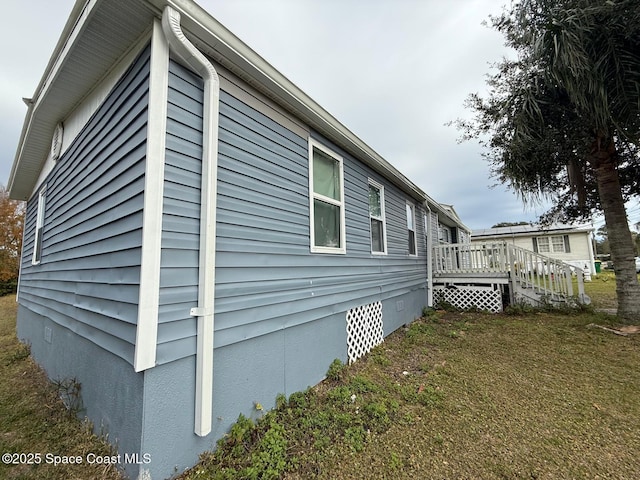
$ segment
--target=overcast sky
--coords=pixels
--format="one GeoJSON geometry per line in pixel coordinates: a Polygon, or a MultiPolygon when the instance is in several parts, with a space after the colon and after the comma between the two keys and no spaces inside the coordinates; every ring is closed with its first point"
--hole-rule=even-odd
{"type": "MultiPolygon", "coordinates": [[[[485,75],[490,72],[490,64],[500,60],[506,53],[501,34],[481,24],[491,14],[498,15],[507,0],[288,0],[199,0],[201,5],[242,40],[439,203],[453,204],[465,224],[473,229],[487,228],[502,221],[535,221],[544,208],[525,207],[515,194],[500,186],[491,188],[495,183],[476,143],[458,144],[459,131],[444,123],[471,115],[462,106],[469,93],[485,91],[485,75]]],[[[73,4],[73,0],[30,0],[22,2],[6,2],[3,9],[5,21],[0,37],[3,47],[3,66],[0,76],[1,113],[0,182],[6,185],[26,111],[22,97],[32,97],[73,4]]]]}

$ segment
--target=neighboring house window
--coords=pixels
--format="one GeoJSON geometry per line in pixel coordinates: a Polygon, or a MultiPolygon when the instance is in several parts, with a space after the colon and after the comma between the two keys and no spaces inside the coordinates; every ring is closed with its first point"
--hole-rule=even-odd
{"type": "Polygon", "coordinates": [[[407,203],[406,206],[407,219],[408,239],[408,249],[409,255],[416,255],[416,238],[415,215],[415,209],[414,205],[407,203]]]}
{"type": "Polygon", "coordinates": [[[42,243],[44,220],[46,192],[46,188],[42,188],[38,196],[38,201],[36,222],[36,226],[32,264],[39,264],[41,259],[42,251],[42,243]]]}
{"type": "Polygon", "coordinates": [[[569,239],[568,234],[557,236],[537,237],[533,238],[534,252],[545,253],[571,253],[569,239]]]}
{"type": "Polygon", "coordinates": [[[346,253],[345,236],[344,189],[343,180],[343,159],[332,151],[310,139],[310,215],[311,251],[318,253],[346,253]]]}
{"type": "Polygon", "coordinates": [[[386,232],[384,206],[384,187],[370,179],[369,184],[369,211],[370,219],[371,249],[372,253],[386,253],[386,232]]]}
{"type": "Polygon", "coordinates": [[[547,237],[538,237],[534,239],[534,245],[537,245],[537,248],[533,248],[535,252],[544,253],[549,253],[550,251],[549,238],[547,237]]]}
{"type": "Polygon", "coordinates": [[[552,248],[553,252],[558,253],[564,253],[565,249],[564,240],[562,236],[553,236],[555,237],[551,237],[552,248]]]}

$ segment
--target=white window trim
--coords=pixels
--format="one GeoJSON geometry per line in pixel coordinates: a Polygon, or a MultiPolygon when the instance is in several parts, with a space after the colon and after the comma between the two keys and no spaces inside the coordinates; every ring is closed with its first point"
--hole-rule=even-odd
{"type": "Polygon", "coordinates": [[[408,255],[413,257],[417,256],[418,252],[417,239],[417,234],[416,230],[417,230],[416,220],[415,205],[407,201],[406,203],[407,207],[409,207],[411,212],[412,218],[413,229],[409,229],[407,220],[407,231],[413,233],[414,241],[415,252],[413,253],[409,250],[409,246],[407,243],[407,249],[408,255]]]}
{"type": "Polygon", "coordinates": [[[44,224],[45,203],[46,197],[46,185],[38,192],[38,198],[34,244],[32,258],[32,264],[36,265],[40,264],[42,256],[42,236],[38,233],[43,230],[44,224]]]}
{"type": "Polygon", "coordinates": [[[561,236],[551,236],[550,239],[551,253],[566,253],[565,242],[564,236],[560,235],[561,236]],[[560,240],[558,245],[558,239],[560,240]],[[555,247],[559,247],[558,249],[555,247]],[[556,240],[556,242],[553,241],[556,240]]]}
{"type": "Polygon", "coordinates": [[[368,179],[368,186],[372,186],[376,188],[380,191],[381,217],[373,217],[369,211],[370,227],[371,253],[374,255],[387,255],[387,241],[386,222],[385,205],[384,186],[372,179],[368,179]],[[371,218],[382,222],[383,246],[383,251],[373,251],[373,247],[371,225],[371,218]]]}
{"type": "Polygon", "coordinates": [[[315,253],[346,254],[346,233],[345,208],[344,185],[344,177],[343,158],[325,146],[309,137],[309,200],[310,222],[310,252],[315,253]],[[340,187],[340,201],[315,193],[313,187],[313,153],[314,147],[339,162],[340,187]],[[315,239],[314,201],[316,199],[340,207],[340,247],[315,246],[315,239]]]}
{"type": "Polygon", "coordinates": [[[537,243],[538,253],[552,253],[552,245],[550,240],[548,236],[541,236],[536,239],[537,243]],[[540,244],[542,243],[543,245],[540,244]]]}

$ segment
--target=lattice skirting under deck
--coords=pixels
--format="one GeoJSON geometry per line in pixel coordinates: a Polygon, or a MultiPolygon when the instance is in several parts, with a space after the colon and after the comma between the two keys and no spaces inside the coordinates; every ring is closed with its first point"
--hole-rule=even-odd
{"type": "Polygon", "coordinates": [[[354,308],[347,312],[346,317],[347,344],[349,365],[362,356],[370,351],[374,347],[382,343],[384,339],[382,313],[382,303],[380,301],[354,308]]]}
{"type": "Polygon", "coordinates": [[[502,298],[500,290],[489,287],[465,286],[453,286],[451,287],[434,287],[434,301],[436,305],[444,301],[457,308],[464,310],[475,308],[492,312],[497,313],[502,311],[502,298]]]}

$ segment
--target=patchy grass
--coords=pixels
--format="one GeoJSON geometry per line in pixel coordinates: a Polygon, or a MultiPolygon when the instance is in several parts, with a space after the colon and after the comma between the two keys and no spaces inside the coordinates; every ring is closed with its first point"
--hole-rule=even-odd
{"type": "Polygon", "coordinates": [[[11,454],[8,462],[4,455],[0,467],[0,479],[47,479],[55,480],[80,479],[113,480],[122,478],[115,467],[96,464],[91,465],[86,462],[86,455],[92,453],[99,456],[114,455],[109,445],[91,433],[91,426],[78,420],[73,413],[67,410],[60,398],[60,390],[47,380],[45,375],[29,357],[29,348],[17,341],[15,331],[16,308],[15,295],[0,297],[0,454],[11,454]],[[63,461],[63,457],[80,456],[83,462],[79,465],[53,465],[54,461],[63,461]]]}
{"type": "MultiPolygon", "coordinates": [[[[365,358],[348,367],[333,363],[326,381],[312,389],[277,400],[277,407],[255,424],[243,417],[213,453],[204,454],[200,463],[180,478],[195,479],[285,478],[290,479],[434,478],[477,478],[488,479],[523,478],[640,478],[640,464],[637,460],[640,443],[640,336],[622,337],[587,326],[593,323],[612,325],[616,318],[587,309],[577,313],[527,312],[520,315],[488,315],[480,313],[434,312],[393,334],[365,358]]],[[[587,292],[595,298],[601,285],[592,282],[587,292]]]]}
{"type": "MultiPolygon", "coordinates": [[[[615,327],[615,318],[588,308],[576,313],[523,311],[510,315],[425,311],[425,317],[394,333],[364,358],[349,367],[335,361],[328,370],[327,380],[314,388],[277,399],[274,411],[264,413],[257,423],[242,416],[215,451],[203,454],[200,463],[179,478],[186,479],[255,479],[468,478],[496,479],[525,478],[640,478],[640,464],[637,460],[640,436],[640,335],[622,337],[588,326],[593,323],[615,327]]],[[[73,385],[53,385],[29,358],[29,350],[15,340],[15,303],[13,297],[1,297],[0,308],[0,453],[33,453],[61,455],[111,454],[110,447],[91,433],[90,425],[80,423],[64,406],[59,395],[73,393],[73,385]]],[[[0,479],[119,479],[118,471],[98,465],[46,465],[44,461],[39,465],[0,465],[0,479]]],[[[615,280],[604,273],[585,286],[596,308],[615,308],[615,280]]]]}
{"type": "Polygon", "coordinates": [[[617,305],[615,279],[615,274],[611,271],[603,271],[596,276],[592,276],[592,282],[585,282],[585,291],[592,299],[592,307],[599,309],[603,309],[615,311],[617,309],[617,305]]]}

